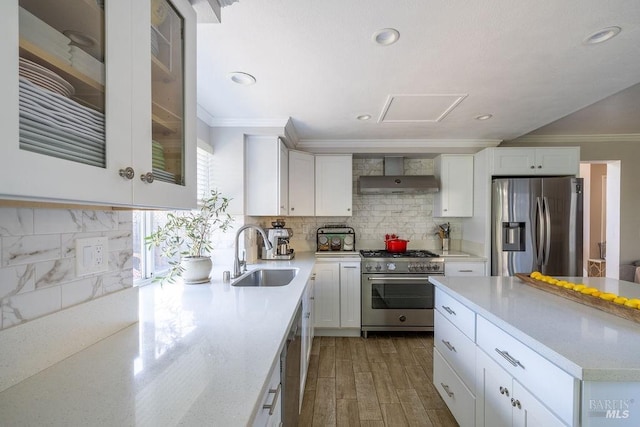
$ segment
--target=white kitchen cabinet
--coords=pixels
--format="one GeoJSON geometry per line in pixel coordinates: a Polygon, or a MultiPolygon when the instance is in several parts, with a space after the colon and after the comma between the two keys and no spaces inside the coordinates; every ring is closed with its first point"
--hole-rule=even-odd
{"type": "Polygon", "coordinates": [[[579,147],[524,148],[514,147],[507,147],[503,148],[490,148],[492,151],[492,167],[490,168],[492,176],[508,176],[517,175],[524,176],[529,175],[533,176],[540,175],[578,175],[579,171],[580,153],[579,147]]]}
{"type": "Polygon", "coordinates": [[[466,386],[451,366],[447,362],[436,347],[433,351],[433,383],[436,389],[450,410],[452,414],[460,426],[465,427],[474,425],[475,411],[475,399],[473,394],[466,386]]]}
{"type": "Polygon", "coordinates": [[[556,426],[577,425],[580,394],[579,381],[527,346],[474,311],[458,299],[437,287],[435,292],[434,365],[434,385],[460,424],[481,427],[518,426],[556,426]],[[467,417],[475,412],[475,422],[467,417]],[[468,410],[475,405],[475,410],[468,410]]]}
{"type": "Polygon", "coordinates": [[[486,276],[486,262],[482,261],[469,261],[459,262],[461,261],[446,259],[445,257],[445,275],[450,277],[473,276],[486,276]]]}
{"type": "Polygon", "coordinates": [[[352,155],[315,155],[315,216],[352,216],[352,197],[353,189],[352,166],[352,155]]]}
{"type": "Polygon", "coordinates": [[[473,165],[474,160],[473,155],[442,155],[434,158],[434,174],[439,181],[440,187],[439,192],[435,193],[433,198],[434,202],[434,206],[433,217],[469,217],[473,216],[473,165]]]}
{"type": "Polygon", "coordinates": [[[267,389],[263,395],[260,407],[254,419],[252,426],[255,427],[276,427],[280,426],[282,418],[282,405],[281,401],[282,397],[281,392],[282,392],[281,383],[280,363],[279,360],[273,368],[269,377],[267,389]]]}
{"type": "Polygon", "coordinates": [[[253,216],[288,215],[288,150],[279,137],[265,136],[248,136],[246,140],[245,174],[246,190],[246,214],[253,216]]]}
{"type": "Polygon", "coordinates": [[[41,2],[34,0],[11,0],[0,4],[0,24],[4,30],[4,38],[0,46],[0,77],[6,83],[0,108],[0,123],[5,141],[0,167],[4,178],[0,187],[0,197],[6,198],[119,206],[194,207],[196,202],[195,151],[195,34],[196,15],[187,0],[175,0],[162,3],[167,14],[159,24],[168,38],[159,41],[159,51],[153,56],[150,32],[151,8],[149,0],[137,2],[113,0],[104,3],[104,10],[95,2],[76,0],[41,2]],[[67,90],[67,95],[51,96],[47,90],[21,80],[20,90],[18,77],[29,77],[25,69],[43,68],[67,90]],[[93,47],[66,46],[64,30],[76,31],[95,40],[93,47]],[[166,157],[161,167],[153,161],[152,142],[155,138],[166,157]],[[53,109],[65,111],[64,120],[51,118],[53,109]],[[173,66],[162,68],[163,62],[171,62],[173,66]]]}
{"type": "Polygon", "coordinates": [[[316,334],[339,335],[360,335],[361,319],[360,320],[361,305],[360,266],[360,261],[344,261],[342,262],[317,262],[315,268],[316,279],[315,288],[315,320],[316,334]]]}
{"type": "MultiPolygon", "coordinates": [[[[477,376],[478,398],[476,408],[477,417],[476,422],[476,427],[508,427],[515,426],[522,427],[526,426],[531,427],[539,426],[552,427],[567,426],[561,420],[507,372],[503,369],[483,351],[479,350],[477,356],[477,376]]],[[[545,377],[546,380],[552,382],[551,377],[545,377]]]]}
{"type": "Polygon", "coordinates": [[[289,216],[315,216],[315,156],[311,153],[289,150],[289,175],[288,179],[289,187],[289,216]]]}
{"type": "Polygon", "coordinates": [[[475,392],[475,357],[476,347],[474,341],[468,337],[442,314],[439,310],[435,310],[434,319],[434,345],[473,395],[475,392]]]}
{"type": "Polygon", "coordinates": [[[316,277],[315,284],[315,328],[340,328],[340,263],[336,262],[317,262],[314,271],[316,277]]]}
{"type": "Polygon", "coordinates": [[[301,345],[301,360],[300,367],[301,371],[300,376],[300,397],[299,402],[300,406],[299,410],[301,410],[303,399],[309,362],[314,334],[315,310],[314,311],[315,290],[315,274],[312,274],[307,284],[302,297],[302,322],[301,345]]]}
{"type": "Polygon", "coordinates": [[[565,422],[570,423],[578,417],[579,387],[578,381],[573,377],[540,355],[533,349],[527,346],[483,317],[477,315],[477,332],[476,343],[479,348],[478,353],[482,350],[492,358],[504,370],[532,393],[546,406],[565,422]],[[553,377],[553,381],[548,380],[553,377]]]}
{"type": "Polygon", "coordinates": [[[345,328],[355,328],[360,329],[361,325],[361,294],[360,271],[360,262],[342,262],[340,265],[340,327],[345,328]]]}

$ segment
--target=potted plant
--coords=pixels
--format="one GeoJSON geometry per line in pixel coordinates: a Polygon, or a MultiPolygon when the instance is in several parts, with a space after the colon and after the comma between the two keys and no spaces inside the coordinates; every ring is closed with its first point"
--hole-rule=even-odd
{"type": "Polygon", "coordinates": [[[163,282],[174,283],[177,277],[181,276],[185,283],[203,283],[209,281],[212,264],[209,254],[213,249],[211,238],[211,233],[216,230],[227,231],[233,219],[226,211],[231,199],[225,197],[216,190],[212,190],[210,196],[202,200],[202,204],[198,210],[168,214],[166,224],[158,227],[156,231],[145,238],[147,245],[160,248],[163,256],[167,258],[170,267],[166,275],[158,275],[155,279],[163,282]]]}

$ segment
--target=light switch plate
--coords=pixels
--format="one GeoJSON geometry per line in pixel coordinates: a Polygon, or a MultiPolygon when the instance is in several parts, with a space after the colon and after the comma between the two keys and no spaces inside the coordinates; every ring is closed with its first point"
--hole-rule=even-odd
{"type": "Polygon", "coordinates": [[[81,276],[108,271],[108,237],[97,237],[93,238],[76,239],[76,275],[81,276]]]}

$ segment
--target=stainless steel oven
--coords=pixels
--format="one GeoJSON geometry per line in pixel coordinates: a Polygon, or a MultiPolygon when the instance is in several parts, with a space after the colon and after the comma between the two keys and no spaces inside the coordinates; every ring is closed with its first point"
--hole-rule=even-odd
{"type": "Polygon", "coordinates": [[[429,251],[412,251],[396,254],[383,251],[361,251],[362,261],[361,287],[362,293],[362,331],[366,339],[368,331],[433,331],[434,321],[434,286],[429,282],[428,276],[444,275],[444,260],[429,251]]]}

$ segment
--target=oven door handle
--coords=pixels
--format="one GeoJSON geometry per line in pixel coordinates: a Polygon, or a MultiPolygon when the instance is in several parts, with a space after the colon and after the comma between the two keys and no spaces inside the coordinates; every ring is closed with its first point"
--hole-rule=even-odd
{"type": "Polygon", "coordinates": [[[368,277],[367,279],[370,281],[382,280],[387,281],[428,281],[428,277],[392,277],[386,276],[384,277],[368,277]]]}

